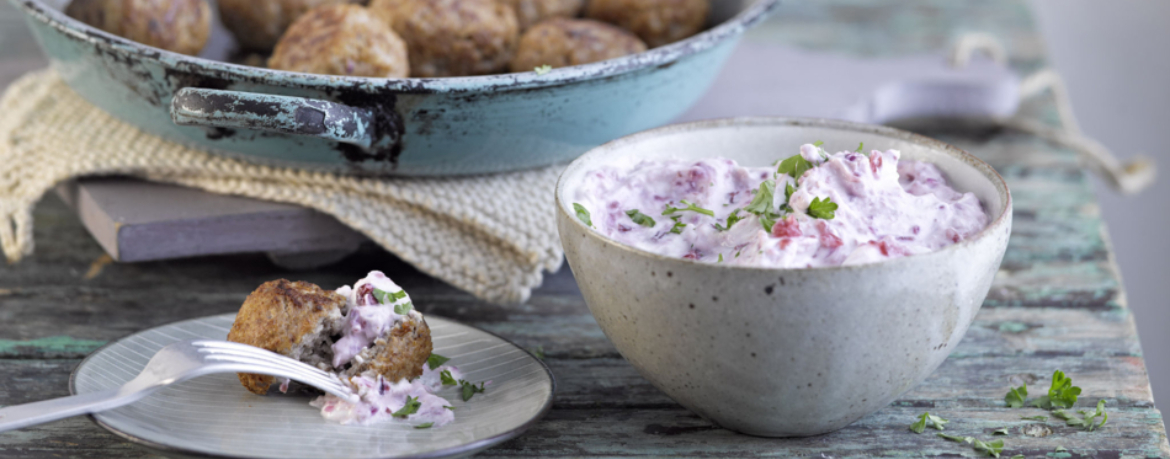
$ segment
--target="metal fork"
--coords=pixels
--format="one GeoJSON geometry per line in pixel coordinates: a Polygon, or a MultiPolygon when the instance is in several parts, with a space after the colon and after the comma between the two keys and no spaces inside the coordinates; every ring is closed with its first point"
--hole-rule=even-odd
{"type": "Polygon", "coordinates": [[[132,403],[165,386],[208,374],[237,372],[261,374],[292,379],[318,388],[328,393],[350,401],[356,401],[358,397],[348,386],[334,375],[293,359],[260,348],[232,342],[209,340],[191,340],[174,343],[163,348],[152,357],[138,376],[119,388],[14,406],[0,408],[0,432],[79,415],[107,410],[132,403]]]}

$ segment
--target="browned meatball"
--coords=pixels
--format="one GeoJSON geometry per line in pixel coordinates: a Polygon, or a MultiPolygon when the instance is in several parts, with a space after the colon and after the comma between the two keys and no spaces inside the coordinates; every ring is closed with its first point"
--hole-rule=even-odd
{"type": "Polygon", "coordinates": [[[370,10],[388,22],[407,44],[413,77],[442,77],[490,74],[504,71],[512,57],[519,35],[516,16],[510,7],[496,0],[372,0],[370,10]]]}
{"type": "Polygon", "coordinates": [[[268,68],[310,73],[375,77],[404,78],[409,76],[409,64],[405,42],[394,33],[386,23],[359,5],[340,4],[322,6],[309,11],[292,24],[281,39],[268,63],[268,68]]]}
{"type": "Polygon", "coordinates": [[[701,31],[704,26],[710,7],[710,0],[589,0],[586,16],[617,25],[633,32],[651,47],[663,46],[691,36],[701,31]]]}
{"type": "Polygon", "coordinates": [[[555,68],[590,63],[644,51],[648,48],[638,37],[625,30],[609,24],[587,19],[580,20],[556,18],[538,24],[526,32],[522,37],[515,56],[510,64],[512,72],[530,71],[539,66],[548,65],[555,68]]]}
{"type": "Polygon", "coordinates": [[[222,22],[232,32],[240,46],[244,49],[266,52],[271,51],[287,28],[302,15],[315,7],[334,4],[357,3],[357,0],[218,0],[218,7],[222,22]]]}
{"type": "Polygon", "coordinates": [[[584,4],[584,0],[500,0],[514,8],[521,31],[526,30],[546,19],[557,17],[573,18],[577,16],[584,4]]]}
{"type": "Polygon", "coordinates": [[[211,15],[210,7],[205,0],[73,0],[64,11],[67,15],[99,29],[147,45],[183,54],[196,55],[202,50],[209,36],[211,15]]]}

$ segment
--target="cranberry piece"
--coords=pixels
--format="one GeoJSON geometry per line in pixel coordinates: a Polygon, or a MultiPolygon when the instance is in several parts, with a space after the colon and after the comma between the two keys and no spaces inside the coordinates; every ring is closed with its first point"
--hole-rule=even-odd
{"type": "Polygon", "coordinates": [[[775,223],[771,230],[772,235],[775,237],[798,237],[803,235],[798,222],[795,218],[785,217],[775,223]]]}

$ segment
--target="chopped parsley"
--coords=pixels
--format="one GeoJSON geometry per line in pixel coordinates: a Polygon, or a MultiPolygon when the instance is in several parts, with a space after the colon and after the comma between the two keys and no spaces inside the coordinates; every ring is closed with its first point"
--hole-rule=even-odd
{"type": "Polygon", "coordinates": [[[1005,427],[1003,428],[999,428],[992,432],[993,435],[1009,435],[1009,430],[1005,427]]]}
{"type": "Polygon", "coordinates": [[[403,289],[395,292],[388,292],[375,288],[373,294],[380,304],[391,304],[400,299],[405,298],[407,294],[403,289]]]}
{"type": "Polygon", "coordinates": [[[790,204],[792,194],[797,190],[789,183],[785,183],[785,204],[781,206],[781,209],[788,212],[793,212],[790,204]]]}
{"type": "Polygon", "coordinates": [[[967,437],[953,436],[941,433],[938,433],[937,436],[954,442],[971,444],[976,451],[983,452],[989,456],[999,458],[1004,446],[1003,440],[998,440],[987,442],[969,436],[967,437]]]}
{"type": "Polygon", "coordinates": [[[817,147],[821,147],[824,143],[823,141],[818,140],[813,143],[813,145],[817,147]]]}
{"type": "Polygon", "coordinates": [[[451,411],[455,411],[457,409],[453,406],[449,405],[445,405],[444,408],[451,411]]]}
{"type": "Polygon", "coordinates": [[[577,218],[582,222],[588,226],[592,227],[591,216],[589,211],[585,207],[578,203],[573,203],[577,218]]]}
{"type": "Polygon", "coordinates": [[[718,256],[718,262],[721,263],[723,262],[723,255],[720,253],[718,256]]]}
{"type": "Polygon", "coordinates": [[[1026,459],[1026,456],[1025,456],[1021,454],[1017,454],[1010,457],[1009,459],[1026,459]]]}
{"type": "Polygon", "coordinates": [[[693,211],[702,214],[714,217],[715,213],[711,210],[699,207],[692,203],[690,203],[685,200],[680,200],[679,203],[687,207],[678,208],[668,205],[661,215],[669,215],[681,211],[693,211]]]}
{"type": "Polygon", "coordinates": [[[682,216],[675,216],[670,218],[674,221],[674,223],[670,231],[670,232],[676,234],[681,234],[683,230],[688,225],[679,221],[682,216]]]}
{"type": "Polygon", "coordinates": [[[864,142],[860,142],[858,147],[855,151],[859,153],[863,152],[864,146],[864,142]]]}
{"type": "Polygon", "coordinates": [[[551,65],[545,64],[534,68],[534,72],[539,76],[541,76],[551,72],[552,69],[551,65]]]}
{"type": "Polygon", "coordinates": [[[938,416],[932,415],[928,412],[925,412],[919,416],[919,420],[910,426],[910,430],[919,434],[923,433],[928,424],[935,429],[940,430],[945,430],[944,427],[949,421],[938,416]]]}
{"type": "Polygon", "coordinates": [[[545,352],[543,345],[537,345],[532,351],[534,356],[541,360],[545,360],[546,357],[545,352]]]}
{"type": "Polygon", "coordinates": [[[650,217],[636,209],[626,211],[626,213],[635,223],[645,227],[651,227],[655,226],[655,221],[650,217]]]}
{"type": "Polygon", "coordinates": [[[1104,410],[1106,400],[1100,400],[1097,405],[1095,411],[1091,412],[1084,410],[1077,410],[1081,417],[1079,418],[1063,410],[1054,410],[1052,415],[1066,421],[1067,425],[1080,428],[1087,431],[1092,431],[1105,425],[1108,419],[1108,415],[1104,410]],[[1099,423],[1094,422],[1097,417],[1103,418],[1099,423]]]}
{"type": "Polygon", "coordinates": [[[416,398],[408,395],[404,407],[392,414],[392,417],[405,418],[412,414],[415,414],[421,406],[421,402],[416,398]]]}
{"type": "Polygon", "coordinates": [[[1036,421],[1045,422],[1049,420],[1049,416],[1040,415],[1036,415],[1038,416],[1031,416],[1029,417],[1025,416],[1021,416],[1020,419],[1025,420],[1029,420],[1036,421]]]}
{"type": "Polygon", "coordinates": [[[834,212],[839,206],[835,203],[831,202],[831,198],[825,198],[823,201],[819,198],[815,198],[808,208],[808,214],[813,217],[828,220],[832,220],[835,216],[834,212]]]}
{"type": "Polygon", "coordinates": [[[730,229],[734,224],[743,219],[743,217],[738,216],[738,212],[743,209],[736,209],[730,214],[729,214],[726,220],[726,226],[722,226],[718,224],[715,225],[716,230],[721,231],[726,231],[730,229]]]}
{"type": "Polygon", "coordinates": [[[1026,383],[1024,385],[1018,388],[1011,388],[1005,396],[1005,401],[1008,407],[1015,408],[1020,408],[1024,406],[1027,395],[1027,388],[1026,383]]]}
{"type": "Polygon", "coordinates": [[[413,308],[412,302],[406,302],[406,303],[394,305],[394,309],[395,313],[401,315],[405,315],[409,313],[413,308]]]}
{"type": "Polygon", "coordinates": [[[459,384],[453,377],[449,370],[443,370],[440,375],[441,382],[443,386],[453,386],[459,384]]]}
{"type": "Polygon", "coordinates": [[[483,393],[485,390],[483,381],[478,386],[465,380],[460,380],[462,400],[466,402],[470,400],[476,393],[483,393]]]}
{"type": "Polygon", "coordinates": [[[781,161],[777,169],[777,173],[782,175],[787,174],[795,179],[799,179],[804,173],[806,171],[813,168],[813,164],[808,161],[800,154],[797,154],[781,161]]]}
{"type": "Polygon", "coordinates": [[[775,211],[772,206],[775,184],[772,180],[768,180],[761,183],[751,202],[743,209],[747,212],[757,215],[765,231],[771,231],[776,222],[782,215],[775,211]]]}
{"type": "Polygon", "coordinates": [[[432,371],[436,369],[450,360],[451,359],[437,354],[432,353],[428,358],[426,362],[428,366],[432,371]]]}
{"type": "Polygon", "coordinates": [[[432,422],[427,422],[429,423],[425,423],[414,426],[415,429],[427,429],[433,427],[434,423],[432,422]]]}

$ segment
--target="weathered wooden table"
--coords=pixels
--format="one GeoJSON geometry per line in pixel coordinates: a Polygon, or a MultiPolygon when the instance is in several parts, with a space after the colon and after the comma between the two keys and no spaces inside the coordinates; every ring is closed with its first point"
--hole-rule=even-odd
{"type": "MultiPolygon", "coordinates": [[[[633,455],[863,457],[886,456],[977,456],[970,447],[907,431],[915,416],[927,410],[951,420],[946,432],[989,439],[996,428],[1007,427],[1005,457],[1020,453],[1028,457],[1170,457],[1163,419],[1154,405],[1134,325],[1090,183],[1073,155],[1025,134],[997,129],[926,132],[954,143],[993,164],[1007,178],[1016,202],[1015,229],[1003,266],[981,313],[957,350],[934,375],[888,407],[836,433],[811,438],[779,440],[743,436],[712,427],[655,390],[618,355],[590,316],[567,269],[549,277],[526,306],[506,307],[485,304],[417,272],[376,248],[366,248],[340,265],[312,272],[290,273],[277,269],[260,254],[137,264],[110,264],[71,212],[53,196],[45,199],[35,213],[37,253],[18,265],[0,267],[0,406],[66,395],[68,375],[82,357],[103,344],[139,330],[178,320],[236,310],[247,293],[266,280],[290,276],[328,286],[345,284],[373,269],[384,269],[408,288],[423,312],[453,318],[502,335],[527,348],[542,347],[559,384],[553,411],[525,435],[483,453],[490,456],[628,456],[633,455]],[[1109,424],[1094,432],[1082,432],[1054,420],[1044,424],[1019,419],[1040,411],[1003,409],[1003,397],[1010,384],[1026,381],[1041,392],[1053,370],[1060,368],[1085,390],[1078,407],[1108,400],[1109,424]]],[[[939,50],[958,31],[987,31],[1007,43],[1014,68],[1026,73],[1045,64],[1042,45],[1024,2],[902,2],[896,5],[840,2],[786,5],[777,19],[752,34],[748,40],[779,40],[819,50],[871,55],[939,50]]],[[[0,457],[145,457],[150,455],[80,417],[0,435],[0,457]]],[[[0,77],[6,80],[38,63],[29,43],[14,41],[12,10],[5,6],[0,14],[0,77]]],[[[1041,101],[1027,109],[1036,116],[1052,118],[1052,107],[1041,101]]]]}

